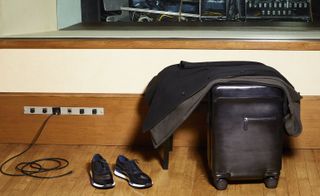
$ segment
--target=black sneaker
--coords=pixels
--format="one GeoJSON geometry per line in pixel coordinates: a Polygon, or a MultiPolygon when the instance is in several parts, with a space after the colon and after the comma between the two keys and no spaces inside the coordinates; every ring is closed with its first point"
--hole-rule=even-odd
{"type": "Polygon", "coordinates": [[[92,186],[96,188],[103,189],[113,188],[115,185],[115,183],[113,179],[112,173],[108,164],[104,158],[99,154],[95,154],[92,159],[91,164],[90,174],[91,178],[91,182],[92,186]]]}
{"type": "Polygon", "coordinates": [[[115,168],[114,173],[115,175],[128,181],[129,185],[135,188],[146,188],[151,187],[153,183],[151,179],[148,175],[141,171],[141,170],[137,165],[135,160],[130,160],[125,157],[126,156],[120,155],[119,155],[117,159],[115,168]]]}

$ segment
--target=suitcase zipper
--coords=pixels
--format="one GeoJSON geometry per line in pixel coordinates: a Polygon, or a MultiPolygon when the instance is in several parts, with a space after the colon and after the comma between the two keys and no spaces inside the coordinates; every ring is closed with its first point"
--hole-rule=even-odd
{"type": "Polygon", "coordinates": [[[273,121],[277,119],[276,117],[244,117],[243,121],[244,123],[243,128],[246,132],[248,129],[249,120],[250,121],[273,121]]]}

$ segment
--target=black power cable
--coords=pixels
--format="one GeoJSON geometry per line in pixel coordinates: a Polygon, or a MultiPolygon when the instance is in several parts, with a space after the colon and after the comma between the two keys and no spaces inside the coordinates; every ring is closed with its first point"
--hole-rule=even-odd
{"type": "Polygon", "coordinates": [[[8,173],[3,170],[3,167],[9,162],[25,153],[32,148],[32,147],[36,142],[40,136],[47,124],[50,119],[54,114],[48,116],[44,122],[42,124],[33,138],[31,142],[25,150],[24,150],[20,153],[10,158],[1,164],[0,168],[0,172],[4,175],[11,176],[28,176],[37,178],[48,179],[56,178],[61,177],[68,175],[72,173],[72,171],[59,175],[51,176],[42,176],[36,175],[47,172],[60,170],[66,168],[69,164],[69,163],[66,159],[60,158],[44,158],[35,160],[28,162],[22,162],[16,165],[15,169],[20,172],[19,174],[13,173],[8,173]],[[51,162],[54,165],[50,167],[46,167],[42,164],[46,164],[51,162]]]}

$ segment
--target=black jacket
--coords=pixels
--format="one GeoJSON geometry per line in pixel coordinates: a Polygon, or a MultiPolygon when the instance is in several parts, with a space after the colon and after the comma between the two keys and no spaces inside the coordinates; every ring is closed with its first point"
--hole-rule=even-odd
{"type": "Polygon", "coordinates": [[[296,135],[301,132],[302,127],[300,120],[300,95],[296,92],[291,84],[275,69],[257,62],[216,62],[194,63],[181,62],[180,64],[173,65],[168,67],[163,70],[156,76],[152,80],[149,84],[145,92],[145,99],[149,105],[149,110],[143,124],[143,132],[151,130],[152,133],[154,146],[157,147],[167,138],[171,135],[178,126],[189,116],[196,106],[202,100],[200,100],[207,91],[201,92],[202,89],[209,89],[208,84],[215,84],[215,82],[238,82],[234,79],[245,76],[250,78],[241,79],[242,82],[246,82],[263,84],[276,86],[280,87],[284,90],[289,89],[287,96],[291,97],[292,102],[298,103],[291,113],[295,113],[295,121],[299,123],[295,128],[292,135],[296,135]],[[281,81],[282,85],[276,81],[264,80],[259,82],[257,77],[271,77],[268,79],[277,79],[281,81]],[[189,107],[181,109],[183,105],[189,107]],[[199,92],[203,93],[200,97],[199,92]]]}

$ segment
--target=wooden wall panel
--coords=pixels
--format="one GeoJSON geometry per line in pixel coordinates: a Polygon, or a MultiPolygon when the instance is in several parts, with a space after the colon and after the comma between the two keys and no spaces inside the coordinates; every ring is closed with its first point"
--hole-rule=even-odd
{"type": "Polygon", "coordinates": [[[144,38],[140,39],[89,39],[82,38],[84,39],[0,39],[0,48],[17,48],[50,49],[55,48],[62,49],[60,48],[69,49],[141,49],[198,49],[239,50],[293,50],[291,51],[300,50],[320,50],[320,40],[240,40],[218,39],[148,39],[144,38]]]}
{"type": "MultiPolygon", "coordinates": [[[[56,116],[52,117],[40,138],[38,143],[47,144],[86,144],[109,145],[151,145],[149,134],[141,134],[141,127],[142,121],[148,107],[143,103],[141,95],[117,95],[95,94],[40,94],[18,93],[15,94],[3,93],[0,96],[0,143],[29,143],[35,133],[47,116],[39,115],[23,115],[23,106],[27,105],[40,106],[92,106],[104,107],[106,114],[103,116],[56,116]]],[[[302,117],[304,128],[303,134],[296,138],[290,138],[289,142],[290,147],[295,148],[320,148],[320,96],[306,96],[302,102],[302,117]]],[[[206,128],[206,104],[202,103],[183,125],[176,132],[174,138],[174,146],[195,146],[205,144],[206,128]]]]}

